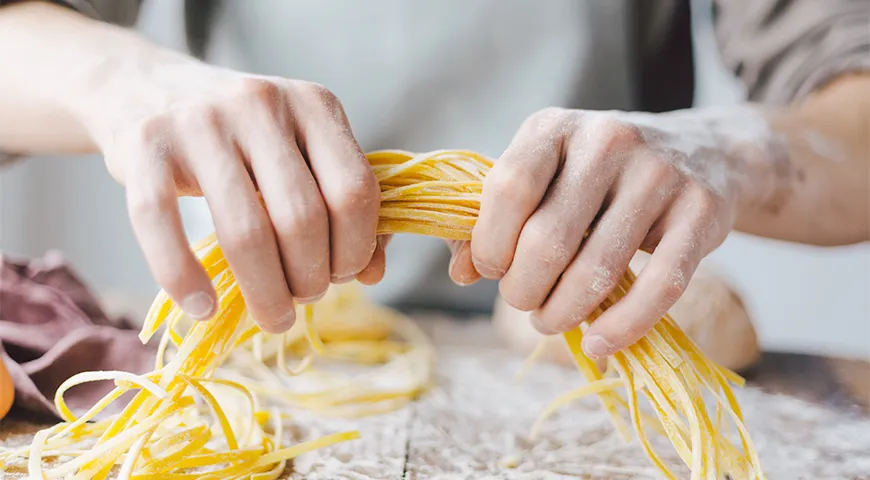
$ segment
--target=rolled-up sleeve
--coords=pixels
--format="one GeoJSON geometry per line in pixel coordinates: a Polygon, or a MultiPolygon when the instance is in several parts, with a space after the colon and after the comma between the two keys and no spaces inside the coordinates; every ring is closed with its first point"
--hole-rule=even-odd
{"type": "MultiPolygon", "coordinates": [[[[135,25],[143,0],[57,0],[53,2],[73,9],[92,18],[106,22],[128,27],[135,25]]],[[[19,156],[12,153],[0,151],[0,168],[11,162],[19,156]]],[[[19,2],[22,0],[0,0],[0,7],[19,2]]]]}
{"type": "Polygon", "coordinates": [[[870,71],[870,4],[865,0],[714,0],[713,16],[716,35],[724,64],[741,79],[747,89],[749,100],[772,104],[785,104],[801,98],[839,75],[847,72],[870,71]]]}

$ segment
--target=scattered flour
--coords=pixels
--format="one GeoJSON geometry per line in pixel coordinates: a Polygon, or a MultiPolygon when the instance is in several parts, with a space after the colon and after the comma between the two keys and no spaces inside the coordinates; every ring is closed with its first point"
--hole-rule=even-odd
{"type": "MultiPolygon", "coordinates": [[[[436,385],[415,404],[392,413],[355,419],[326,419],[294,411],[287,439],[295,442],[338,431],[359,429],[362,439],[302,455],[295,463],[295,472],[283,478],[315,480],[353,479],[358,480],[469,480],[476,479],[525,480],[571,479],[598,480],[642,480],[659,478],[636,441],[624,444],[594,397],[561,408],[545,425],[537,442],[529,441],[529,431],[540,410],[553,398],[582,382],[578,371],[544,363],[533,367],[519,384],[512,380],[523,360],[505,349],[459,346],[438,349],[436,385]]],[[[769,480],[870,480],[870,417],[833,410],[790,397],[768,394],[754,387],[735,390],[769,480]]],[[[21,429],[13,423],[5,422],[4,445],[23,445],[29,443],[28,428],[21,429]]],[[[681,465],[667,439],[653,435],[652,440],[660,455],[672,466],[681,465]]],[[[685,468],[673,468],[679,478],[688,478],[685,468]]],[[[5,478],[24,478],[8,473],[5,478]]]]}
{"type": "MultiPolygon", "coordinates": [[[[547,422],[538,441],[531,444],[528,439],[529,429],[543,406],[559,394],[582,382],[578,372],[549,365],[539,365],[529,372],[520,385],[510,381],[522,361],[511,354],[496,350],[482,352],[478,349],[444,348],[438,352],[438,386],[413,407],[408,470],[410,479],[469,479],[474,478],[525,479],[573,478],[618,480],[659,478],[636,441],[624,444],[593,397],[563,408],[547,422]],[[514,468],[500,467],[499,461],[509,457],[514,468]]],[[[736,390],[762,462],[771,480],[870,479],[870,418],[842,413],[789,397],[767,394],[756,388],[736,390]]],[[[660,454],[675,466],[679,460],[666,438],[654,437],[654,443],[660,454]]],[[[674,468],[682,476],[688,472],[674,468]]]]}

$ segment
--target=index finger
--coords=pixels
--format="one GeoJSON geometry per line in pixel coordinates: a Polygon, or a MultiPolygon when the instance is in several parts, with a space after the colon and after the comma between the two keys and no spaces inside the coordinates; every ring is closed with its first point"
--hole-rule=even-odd
{"type": "Polygon", "coordinates": [[[208,319],[216,309],[216,295],[210,280],[202,266],[192,251],[185,235],[177,201],[174,178],[171,166],[166,158],[161,158],[156,150],[146,147],[129,149],[124,152],[133,158],[128,163],[130,170],[130,180],[126,188],[127,206],[132,227],[154,278],[172,299],[190,316],[196,319],[208,319]],[[134,161],[137,154],[142,156],[138,161],[134,161]]]}
{"type": "Polygon", "coordinates": [[[471,254],[474,266],[480,274],[489,279],[500,279],[510,267],[523,226],[543,199],[552,179],[560,165],[562,156],[563,136],[557,127],[562,118],[557,111],[544,111],[529,118],[520,128],[514,139],[486,176],[483,185],[480,212],[472,233],[471,254]]]}

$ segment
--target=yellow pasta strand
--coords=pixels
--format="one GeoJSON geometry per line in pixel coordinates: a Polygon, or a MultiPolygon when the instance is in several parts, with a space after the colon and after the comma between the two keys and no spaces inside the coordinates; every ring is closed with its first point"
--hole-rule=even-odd
{"type": "MultiPolygon", "coordinates": [[[[72,377],[57,391],[56,404],[65,421],[37,433],[30,447],[0,450],[4,472],[24,458],[31,478],[107,478],[111,472],[124,479],[246,478],[264,480],[280,477],[288,461],[305,452],[358,438],[358,432],[341,432],[294,445],[285,445],[283,417],[275,406],[264,410],[262,401],[307,409],[323,415],[354,416],[384,412],[405,405],[430,386],[434,351],[425,334],[410,320],[394,311],[367,302],[357,287],[348,285],[332,288],[316,307],[302,306],[296,317],[303,319],[283,336],[260,331],[249,316],[244,301],[214,233],[193,246],[218,293],[220,312],[208,322],[190,322],[164,291],[158,294],[141,330],[140,339],[146,343],[163,327],[154,372],[139,376],[121,372],[90,372],[72,377]],[[79,383],[112,379],[117,387],[78,419],[65,404],[62,394],[79,383]],[[137,393],[119,414],[88,424],[96,415],[126,392],[137,393]],[[350,375],[329,365],[348,361],[367,367],[363,374],[350,375]],[[287,367],[287,355],[302,359],[296,368],[287,367]]],[[[666,314],[642,340],[611,357],[605,373],[580,350],[583,330],[579,327],[562,335],[577,367],[589,383],[557,398],[535,423],[533,437],[539,433],[550,413],[582,396],[596,394],[621,435],[629,440],[629,423],[653,465],[667,478],[677,478],[649,443],[647,429],[667,436],[695,479],[730,477],[734,480],[765,478],[730,384],[741,386],[743,379],[709,360],[666,314]],[[734,424],[741,443],[737,446],[723,432],[726,416],[734,424]],[[652,406],[652,415],[639,409],[642,397],[652,406]],[[715,406],[715,420],[707,411],[715,406]]],[[[366,155],[382,188],[378,234],[408,233],[468,241],[479,210],[483,179],[494,163],[472,151],[446,150],[419,154],[387,149],[366,155]]],[[[636,278],[629,270],[603,304],[586,321],[591,322],[626,295],[636,278]]]]}

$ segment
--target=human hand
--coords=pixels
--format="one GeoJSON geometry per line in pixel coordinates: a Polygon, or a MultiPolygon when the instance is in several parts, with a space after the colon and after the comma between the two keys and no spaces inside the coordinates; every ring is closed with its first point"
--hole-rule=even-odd
{"type": "Polygon", "coordinates": [[[469,245],[458,250],[451,265],[451,277],[460,284],[475,281],[475,272],[500,281],[500,293],[508,304],[523,311],[533,311],[532,322],[544,334],[562,333],[579,325],[604,300],[620,280],[637,249],[655,252],[628,295],[597,319],[586,332],[583,347],[588,356],[599,359],[632,344],[646,334],[682,293],[701,259],[719,245],[731,229],[740,187],[740,166],[720,151],[716,138],[703,127],[660,115],[547,109],[530,116],[485,179],[480,214],[469,245]]]}
{"type": "MultiPolygon", "coordinates": [[[[746,307],[739,291],[734,288],[726,278],[702,262],[690,280],[685,291],[669,310],[669,314],[673,320],[683,331],[713,362],[735,372],[744,371],[759,360],[760,348],[752,316],[746,307]]],[[[531,312],[520,311],[510,306],[499,296],[495,301],[492,318],[492,325],[497,336],[509,348],[522,355],[529,355],[543,341],[546,346],[540,353],[539,359],[569,366],[574,364],[574,359],[565,341],[557,336],[543,335],[534,328],[529,320],[531,312]]],[[[639,251],[633,258],[630,265],[632,269],[642,269],[651,255],[639,251]]],[[[604,372],[606,366],[606,357],[596,359],[597,366],[604,372]]]]}
{"type": "Polygon", "coordinates": [[[113,104],[96,99],[86,122],[103,152],[111,175],[126,187],[129,213],[136,236],[156,280],[187,313],[196,318],[209,318],[216,310],[215,292],[203,268],[192,253],[183,230],[177,203],[178,196],[205,196],[212,214],[218,239],[254,319],[267,332],[287,331],[295,320],[294,299],[300,303],[313,302],[324,294],[330,282],[342,283],[358,277],[370,284],[379,281],[384,271],[383,242],[375,242],[380,190],[369,164],[354,138],[340,102],[325,87],[305,81],[251,75],[222,69],[188,60],[150,64],[148,68],[132,67],[123,84],[111,83],[99,95],[113,104]]]}

